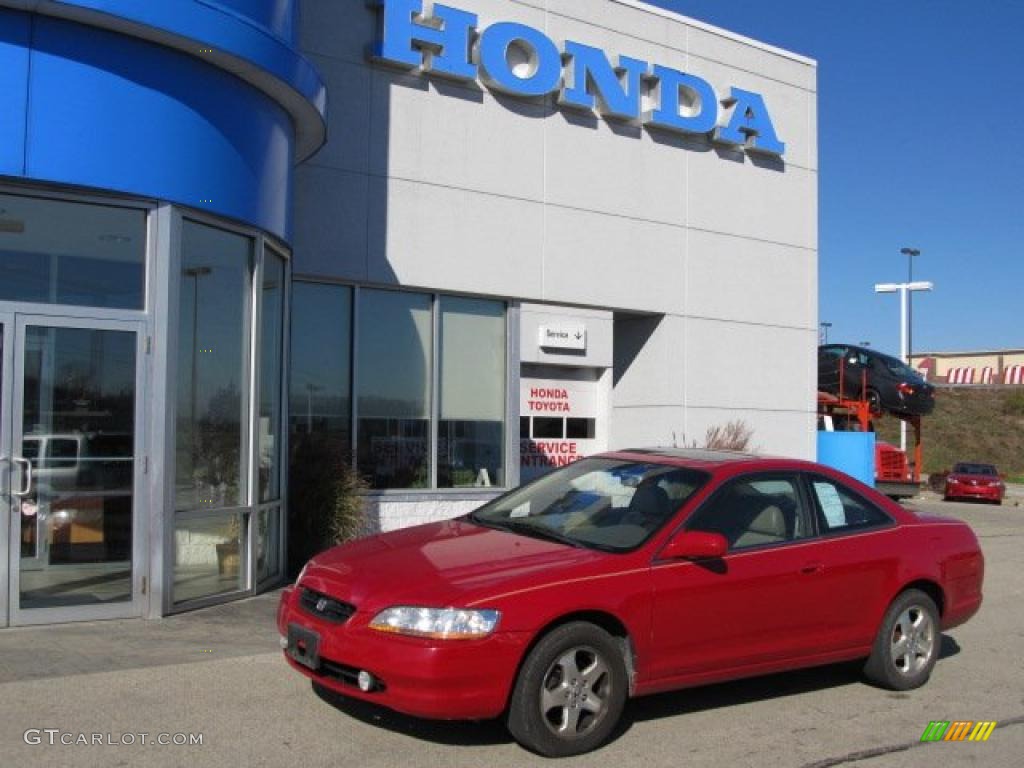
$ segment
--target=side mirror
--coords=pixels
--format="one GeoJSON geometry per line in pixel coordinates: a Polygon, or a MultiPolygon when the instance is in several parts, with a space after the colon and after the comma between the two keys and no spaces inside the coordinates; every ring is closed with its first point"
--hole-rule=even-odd
{"type": "Polygon", "coordinates": [[[724,536],[717,533],[693,531],[684,531],[674,536],[661,551],[660,555],[661,559],[685,559],[722,558],[728,550],[728,542],[724,536]]]}

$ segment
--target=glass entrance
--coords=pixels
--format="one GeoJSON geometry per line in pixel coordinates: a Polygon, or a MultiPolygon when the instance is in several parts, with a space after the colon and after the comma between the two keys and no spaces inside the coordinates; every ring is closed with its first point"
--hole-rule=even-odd
{"type": "Polygon", "coordinates": [[[11,431],[4,489],[10,522],[9,601],[11,623],[137,615],[137,510],[139,425],[138,403],[140,330],[137,323],[17,316],[3,328],[3,344],[13,346],[5,361],[13,368],[11,395],[0,403],[5,432],[11,431]]]}

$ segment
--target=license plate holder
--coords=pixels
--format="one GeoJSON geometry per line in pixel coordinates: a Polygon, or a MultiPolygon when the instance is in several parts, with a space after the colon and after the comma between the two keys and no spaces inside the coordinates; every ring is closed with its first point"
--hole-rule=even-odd
{"type": "Polygon", "coordinates": [[[320,666],[319,648],[320,642],[319,633],[296,624],[289,624],[287,632],[287,654],[295,661],[313,671],[318,671],[320,666]]]}

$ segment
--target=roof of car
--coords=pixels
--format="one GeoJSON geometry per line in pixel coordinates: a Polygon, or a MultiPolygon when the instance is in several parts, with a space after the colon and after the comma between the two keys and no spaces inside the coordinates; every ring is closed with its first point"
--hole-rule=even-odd
{"type": "Polygon", "coordinates": [[[768,462],[782,462],[796,464],[807,463],[794,460],[760,455],[739,451],[668,447],[646,447],[642,448],[617,450],[603,455],[633,459],[647,457],[664,460],[681,465],[698,466],[709,470],[715,467],[749,463],[756,464],[768,462]]]}

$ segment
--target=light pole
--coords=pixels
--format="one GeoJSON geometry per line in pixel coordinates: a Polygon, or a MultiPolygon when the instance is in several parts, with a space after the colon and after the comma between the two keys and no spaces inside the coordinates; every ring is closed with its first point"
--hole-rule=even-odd
{"type": "MultiPolygon", "coordinates": [[[[913,346],[912,341],[912,296],[908,296],[907,313],[907,358],[903,361],[909,364],[913,346]]],[[[913,259],[921,254],[919,249],[908,247],[903,247],[900,253],[908,257],[908,274],[907,283],[913,283],[913,259]]]]}
{"type": "Polygon", "coordinates": [[[820,328],[820,332],[819,337],[821,340],[821,344],[825,345],[828,344],[828,330],[834,325],[830,322],[823,322],[825,321],[819,323],[820,328]]]}
{"type": "MultiPolygon", "coordinates": [[[[876,284],[874,288],[876,293],[900,293],[901,322],[900,343],[900,355],[904,363],[909,363],[909,329],[910,325],[909,308],[909,297],[913,291],[931,291],[935,285],[931,282],[909,282],[903,283],[894,283],[876,284]]],[[[901,420],[901,450],[906,452],[906,422],[901,420]]]]}

